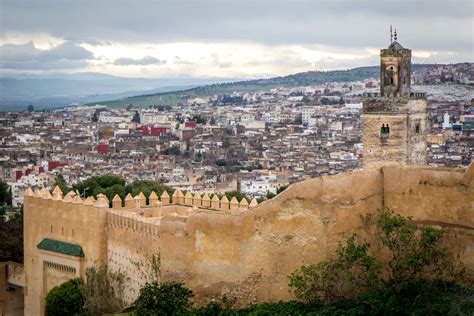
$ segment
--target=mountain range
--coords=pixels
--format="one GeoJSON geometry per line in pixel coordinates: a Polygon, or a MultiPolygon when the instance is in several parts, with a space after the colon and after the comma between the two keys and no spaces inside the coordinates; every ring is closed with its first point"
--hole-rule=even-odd
{"type": "Polygon", "coordinates": [[[124,98],[145,93],[149,94],[187,89],[194,87],[218,82],[235,81],[235,78],[204,78],[182,77],[157,79],[137,78],[127,78],[98,73],[84,72],[68,74],[58,73],[45,75],[23,74],[0,78],[0,111],[21,111],[31,104],[37,109],[44,109],[62,107],[72,104],[83,104],[124,98]]]}
{"type": "MultiPolygon", "coordinates": [[[[186,98],[193,97],[201,97],[236,92],[252,92],[269,90],[276,87],[290,87],[316,85],[328,82],[347,82],[379,77],[379,66],[371,66],[345,70],[323,71],[311,71],[272,78],[248,80],[240,80],[236,78],[204,78],[182,77],[154,79],[118,77],[106,74],[88,72],[68,74],[59,73],[44,75],[37,75],[25,74],[0,78],[0,111],[23,111],[30,103],[37,109],[59,108],[74,104],[100,104],[117,107],[122,107],[132,104],[136,106],[163,105],[176,105],[186,98]]],[[[412,64],[412,71],[416,72],[427,67],[440,66],[442,65],[412,64]]]]}

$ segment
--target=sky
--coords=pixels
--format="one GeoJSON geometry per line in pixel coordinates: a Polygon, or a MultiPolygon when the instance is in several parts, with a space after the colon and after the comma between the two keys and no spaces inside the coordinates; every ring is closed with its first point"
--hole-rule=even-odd
{"type": "Polygon", "coordinates": [[[285,75],[305,71],[343,69],[379,64],[379,50],[390,45],[390,25],[397,29],[398,41],[405,47],[412,49],[413,62],[422,63],[474,62],[474,0],[266,0],[91,0],[0,0],[0,75],[25,73],[44,74],[52,73],[97,72],[126,77],[165,78],[173,77],[228,78],[258,78],[285,75]]]}

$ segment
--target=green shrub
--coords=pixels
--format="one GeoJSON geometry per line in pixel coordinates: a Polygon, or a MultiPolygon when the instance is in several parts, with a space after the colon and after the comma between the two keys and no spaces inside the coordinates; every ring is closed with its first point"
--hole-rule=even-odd
{"type": "Polygon", "coordinates": [[[303,266],[289,276],[289,286],[295,296],[301,301],[312,304],[324,301],[330,302],[338,300],[342,298],[353,298],[361,291],[368,288],[372,288],[378,286],[378,278],[380,271],[380,266],[374,257],[368,255],[369,243],[364,243],[358,246],[355,240],[355,236],[351,236],[345,243],[341,243],[337,250],[336,257],[328,261],[324,261],[313,265],[303,266]]]}
{"type": "MultiPolygon", "coordinates": [[[[388,262],[382,264],[369,254],[370,246],[367,242],[357,243],[355,234],[340,245],[334,257],[320,263],[302,267],[289,276],[289,287],[297,299],[308,304],[323,302],[328,303],[347,301],[358,310],[362,308],[368,314],[384,314],[388,315],[409,314],[417,315],[426,314],[463,314],[467,311],[474,315],[474,290],[472,286],[463,287],[465,269],[460,265],[456,265],[450,260],[451,256],[446,248],[441,247],[440,242],[444,232],[428,225],[420,228],[409,218],[396,214],[391,209],[379,210],[375,222],[377,230],[373,240],[380,242],[378,249],[388,254],[388,262]]],[[[363,221],[369,224],[373,220],[368,216],[363,221]]]]}
{"type": "Polygon", "coordinates": [[[76,315],[81,315],[85,314],[84,306],[85,302],[81,289],[81,279],[74,279],[63,283],[61,285],[57,286],[50,290],[46,297],[45,314],[47,316],[51,316],[76,315]]]}
{"type": "Polygon", "coordinates": [[[173,315],[189,311],[192,305],[190,300],[192,296],[192,291],[184,287],[182,283],[174,282],[167,282],[159,284],[157,281],[148,283],[142,288],[141,287],[139,295],[135,303],[136,309],[136,313],[138,316],[143,315],[173,315]]]}

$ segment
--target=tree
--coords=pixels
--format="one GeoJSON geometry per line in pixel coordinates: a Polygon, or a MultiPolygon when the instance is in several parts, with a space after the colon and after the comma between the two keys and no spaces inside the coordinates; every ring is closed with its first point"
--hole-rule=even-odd
{"type": "Polygon", "coordinates": [[[51,316],[74,315],[83,314],[85,311],[83,307],[85,302],[84,298],[81,291],[81,285],[82,281],[79,279],[75,279],[64,282],[60,285],[55,287],[49,291],[46,298],[45,311],[45,316],[51,316]]]}
{"type": "Polygon", "coordinates": [[[122,177],[111,175],[104,175],[100,176],[93,176],[72,186],[74,191],[78,191],[81,196],[86,197],[92,196],[96,197],[100,193],[106,194],[109,199],[110,200],[115,194],[120,192],[121,187],[123,188],[125,185],[125,181],[122,177]],[[117,191],[106,190],[111,187],[115,187],[117,191]]]}
{"type": "Polygon", "coordinates": [[[274,197],[277,195],[269,191],[267,191],[266,196],[267,201],[269,199],[275,198],[274,197]]]}
{"type": "Polygon", "coordinates": [[[199,115],[194,115],[190,121],[194,121],[198,123],[196,124],[206,124],[207,120],[203,117],[199,115]]]}
{"type": "Polygon", "coordinates": [[[169,148],[169,155],[180,155],[181,153],[181,151],[179,145],[174,145],[169,148]]]}
{"type": "Polygon", "coordinates": [[[98,111],[96,110],[92,116],[91,119],[92,122],[98,122],[99,118],[98,115],[98,111]]]}
{"type": "Polygon", "coordinates": [[[285,190],[289,187],[289,184],[285,185],[277,187],[277,192],[276,190],[277,194],[276,192],[277,195],[284,191],[285,190]]]}
{"type": "Polygon", "coordinates": [[[348,239],[340,244],[336,252],[336,257],[327,261],[323,261],[314,265],[304,266],[289,276],[289,285],[296,297],[305,302],[310,303],[320,302],[322,300],[331,302],[344,297],[354,298],[354,295],[364,289],[377,285],[380,270],[380,266],[376,259],[368,254],[369,244],[365,242],[357,246],[355,239],[355,234],[348,239]]]}
{"type": "Polygon", "coordinates": [[[10,217],[8,221],[1,217],[0,218],[0,262],[9,261],[13,261],[19,263],[23,263],[23,218],[21,210],[16,216],[10,217]]]}
{"type": "Polygon", "coordinates": [[[12,194],[10,186],[5,182],[1,180],[0,181],[0,206],[3,205],[12,205],[12,194]]]}
{"type": "Polygon", "coordinates": [[[444,231],[428,225],[420,228],[409,218],[396,214],[390,209],[378,210],[375,222],[370,215],[363,218],[365,225],[374,223],[377,229],[373,240],[381,242],[376,249],[388,255],[388,263],[379,261],[370,254],[371,245],[367,242],[357,243],[355,234],[340,244],[335,256],[328,260],[312,265],[302,267],[289,276],[289,287],[297,298],[308,303],[323,301],[328,302],[350,300],[367,306],[369,314],[438,314],[450,314],[461,306],[474,312],[473,303],[474,289],[461,287],[465,269],[461,266],[457,266],[451,261],[449,252],[439,244],[444,231]]]}
{"type": "Polygon", "coordinates": [[[132,119],[132,123],[133,122],[137,124],[140,124],[141,121],[139,112],[137,111],[139,110],[135,111],[135,113],[132,119]]]}
{"type": "Polygon", "coordinates": [[[34,112],[34,106],[30,104],[30,105],[27,106],[27,111],[30,112],[34,112]]]}
{"type": "Polygon", "coordinates": [[[227,165],[227,161],[224,159],[220,159],[216,160],[215,164],[218,166],[225,166],[227,165]]]}
{"type": "Polygon", "coordinates": [[[434,277],[448,280],[454,272],[455,268],[449,260],[447,249],[440,247],[438,244],[443,235],[443,230],[435,228],[429,225],[420,228],[415,225],[410,217],[406,218],[388,209],[384,211],[379,211],[376,223],[379,231],[378,236],[384,247],[388,248],[391,254],[391,258],[387,268],[389,275],[389,280],[394,283],[401,283],[412,280],[416,280],[434,277]]]}
{"type": "Polygon", "coordinates": [[[174,315],[182,313],[185,313],[190,310],[191,306],[192,291],[184,287],[182,283],[174,282],[167,282],[160,284],[157,282],[150,282],[140,289],[139,296],[135,302],[136,312],[137,315],[174,315]]]}
{"type": "Polygon", "coordinates": [[[251,198],[249,197],[244,193],[240,191],[236,190],[231,190],[233,191],[229,191],[225,192],[225,195],[229,201],[234,197],[236,197],[236,199],[240,202],[243,198],[247,199],[247,202],[250,202],[251,200],[251,198]]]}
{"type": "Polygon", "coordinates": [[[331,104],[331,100],[330,102],[329,99],[324,97],[322,97],[320,101],[322,105],[327,105],[331,104]]]}
{"type": "Polygon", "coordinates": [[[105,194],[107,198],[111,201],[117,193],[123,200],[128,193],[129,193],[135,196],[142,192],[148,198],[153,190],[159,197],[166,190],[171,196],[174,190],[158,181],[148,180],[137,180],[127,185],[122,177],[111,175],[103,175],[101,176],[97,176],[91,177],[74,185],[72,190],[77,191],[84,197],[94,196],[95,198],[100,193],[105,194]]]}
{"type": "Polygon", "coordinates": [[[126,186],[125,189],[126,194],[130,193],[134,196],[138,195],[141,191],[148,198],[152,191],[154,191],[160,197],[164,191],[168,192],[170,196],[174,193],[174,190],[158,181],[150,180],[136,180],[126,186]]]}
{"type": "Polygon", "coordinates": [[[55,182],[53,186],[53,190],[57,185],[60,188],[64,195],[66,195],[70,190],[71,192],[72,188],[68,186],[66,181],[63,175],[62,174],[58,174],[55,178],[55,182]]]}

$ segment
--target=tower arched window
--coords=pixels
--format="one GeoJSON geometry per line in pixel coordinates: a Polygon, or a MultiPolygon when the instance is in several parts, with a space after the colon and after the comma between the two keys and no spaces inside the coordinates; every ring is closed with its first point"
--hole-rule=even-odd
{"type": "Polygon", "coordinates": [[[387,124],[382,124],[381,131],[381,135],[388,135],[390,131],[389,125],[387,124]]]}

